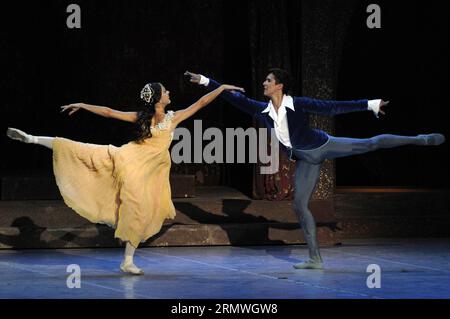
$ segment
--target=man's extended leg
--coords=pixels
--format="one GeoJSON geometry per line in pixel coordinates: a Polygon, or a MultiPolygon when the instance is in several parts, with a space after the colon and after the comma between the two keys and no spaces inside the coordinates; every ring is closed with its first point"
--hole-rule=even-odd
{"type": "Polygon", "coordinates": [[[384,134],[363,139],[354,138],[336,137],[330,136],[330,141],[320,151],[320,159],[328,158],[331,159],[341,157],[366,153],[374,150],[385,148],[391,148],[408,145],[420,145],[425,146],[440,145],[445,141],[445,137],[441,134],[434,134],[411,136],[404,136],[388,134],[384,134]]]}

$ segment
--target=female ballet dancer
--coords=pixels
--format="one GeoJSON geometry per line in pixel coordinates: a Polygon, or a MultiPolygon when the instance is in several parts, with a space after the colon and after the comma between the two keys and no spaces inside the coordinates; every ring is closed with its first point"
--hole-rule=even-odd
{"type": "Polygon", "coordinates": [[[124,272],[139,275],[144,272],[133,263],[134,253],[139,244],[159,232],[165,219],[175,217],[175,209],[171,199],[169,176],[171,164],[169,149],[173,136],[173,132],[177,125],[191,116],[214,100],[224,90],[245,91],[241,88],[230,85],[222,85],[204,96],[187,108],[177,111],[165,111],[166,106],[170,104],[169,92],[161,83],[148,83],[142,90],[140,96],[146,107],[138,112],[123,112],[106,107],[79,103],[62,106],[62,112],[69,110],[69,116],[81,108],[104,117],[137,123],[139,134],[137,139],[119,147],[111,145],[99,145],[79,142],[59,137],[34,136],[14,128],[7,128],[7,137],[23,142],[42,145],[53,150],[53,168],[56,181],[65,203],[79,214],[94,223],[103,223],[115,228],[115,237],[126,243],[124,259],[119,268],[124,272]]]}
{"type": "MultiPolygon", "coordinates": [[[[376,115],[385,114],[383,108],[388,102],[381,100],[333,101],[329,100],[318,100],[305,97],[293,97],[288,95],[290,76],[286,70],[275,68],[268,71],[266,78],[263,84],[264,95],[270,99],[269,103],[250,99],[240,93],[224,92],[221,96],[227,101],[241,110],[253,116],[268,128],[273,128],[282,148],[287,152],[290,159],[296,160],[295,187],[293,206],[294,210],[297,215],[309,249],[309,259],[293,266],[297,269],[323,269],[323,264],[316,238],[316,224],[308,206],[310,198],[318,181],[321,165],[325,159],[331,159],[365,153],[383,148],[391,148],[406,145],[439,145],[445,142],[445,137],[441,134],[431,134],[412,136],[403,136],[388,134],[384,134],[364,139],[337,137],[332,136],[323,131],[309,127],[309,114],[333,115],[361,111],[372,110],[376,115]]],[[[219,83],[196,73],[185,72],[191,82],[206,86],[209,91],[219,87],[219,83]]]]}

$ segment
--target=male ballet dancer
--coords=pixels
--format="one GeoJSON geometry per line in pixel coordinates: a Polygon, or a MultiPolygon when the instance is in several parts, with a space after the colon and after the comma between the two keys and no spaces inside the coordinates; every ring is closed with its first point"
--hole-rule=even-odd
{"type": "MultiPolygon", "coordinates": [[[[297,269],[323,269],[323,262],[319,249],[316,237],[316,224],[308,206],[309,201],[317,183],[321,166],[324,160],[365,153],[382,148],[391,148],[406,145],[440,145],[446,140],[442,134],[432,134],[412,136],[404,136],[385,134],[363,139],[336,137],[330,135],[323,131],[309,127],[309,114],[334,115],[352,112],[372,110],[376,117],[386,114],[382,108],[389,103],[380,99],[347,101],[319,100],[305,97],[293,97],[288,95],[290,76],[286,70],[275,68],[269,70],[263,85],[264,89],[264,95],[270,99],[268,103],[250,99],[238,92],[224,92],[220,95],[227,101],[241,110],[255,117],[268,128],[273,128],[278,139],[291,160],[296,160],[295,185],[293,208],[299,219],[309,250],[309,259],[293,266],[297,269]]],[[[189,76],[191,82],[206,86],[208,90],[213,90],[221,85],[212,79],[186,71],[185,75],[189,76]]]]}

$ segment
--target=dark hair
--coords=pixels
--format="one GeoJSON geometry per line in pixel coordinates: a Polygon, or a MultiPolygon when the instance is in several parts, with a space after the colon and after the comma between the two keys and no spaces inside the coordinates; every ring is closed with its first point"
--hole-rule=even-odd
{"type": "Polygon", "coordinates": [[[138,112],[136,124],[137,128],[137,137],[135,142],[142,143],[144,139],[148,138],[152,136],[151,131],[151,121],[153,117],[155,112],[154,107],[156,103],[160,101],[162,92],[162,83],[148,83],[153,92],[153,94],[149,102],[144,99],[141,94],[140,102],[142,106],[140,111],[138,112]]]}
{"type": "Polygon", "coordinates": [[[274,76],[276,85],[277,84],[283,84],[283,93],[287,94],[290,93],[291,77],[288,71],[280,68],[270,68],[267,73],[268,74],[272,73],[274,76]]]}

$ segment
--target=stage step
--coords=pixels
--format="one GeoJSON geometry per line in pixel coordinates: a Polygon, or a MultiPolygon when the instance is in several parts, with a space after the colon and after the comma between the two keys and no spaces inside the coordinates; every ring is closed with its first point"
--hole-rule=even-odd
{"type": "Polygon", "coordinates": [[[334,200],[337,218],[356,217],[366,217],[370,218],[374,217],[391,216],[418,216],[423,217],[439,215],[446,215],[450,216],[450,190],[440,189],[416,189],[395,187],[377,187],[341,188],[335,190],[334,200]]]}
{"type": "MultiPolygon", "coordinates": [[[[298,244],[304,242],[297,218],[293,211],[291,201],[280,201],[252,200],[234,189],[225,187],[199,187],[197,190],[198,196],[194,198],[179,198],[173,200],[176,210],[176,219],[166,220],[162,232],[149,241],[147,245],[214,245],[286,244],[298,244]]],[[[0,201],[0,248],[89,247],[118,245],[118,241],[113,239],[114,230],[102,225],[94,225],[77,214],[60,200],[32,200],[27,201],[0,201]]],[[[335,230],[336,222],[332,215],[332,203],[324,201],[314,201],[310,204],[318,223],[321,243],[328,244],[339,242],[338,234],[335,230]]]]}
{"type": "MultiPolygon", "coordinates": [[[[198,197],[192,198],[179,198],[173,200],[176,211],[176,216],[174,220],[166,220],[166,224],[218,224],[241,223],[298,223],[297,217],[293,211],[291,201],[283,201],[253,200],[232,188],[224,187],[198,187],[198,197]]],[[[11,227],[34,226],[51,228],[83,227],[92,224],[77,214],[61,200],[29,200],[25,201],[0,201],[0,227],[11,227]]],[[[330,212],[332,208],[332,202],[312,201],[310,206],[315,215],[317,221],[323,223],[331,223],[335,221],[330,212]]]]}
{"type": "Polygon", "coordinates": [[[357,238],[398,237],[450,237],[450,191],[443,189],[416,189],[397,187],[363,187],[353,188],[347,187],[345,188],[337,188],[334,197],[334,201],[338,226],[342,233],[342,237],[346,239],[357,238]]]}
{"type": "MultiPolygon", "coordinates": [[[[175,220],[166,220],[162,231],[144,244],[150,246],[205,245],[243,245],[292,244],[305,243],[290,201],[252,200],[234,189],[225,187],[198,187],[196,198],[183,198],[173,199],[177,212],[175,220]]],[[[336,244],[347,238],[400,237],[450,237],[450,215],[448,211],[450,196],[441,192],[403,192],[393,191],[370,192],[362,190],[351,192],[342,192],[338,189],[333,201],[311,201],[310,207],[314,214],[318,225],[318,237],[321,245],[336,244]]],[[[0,201],[0,248],[52,248],[75,247],[114,247],[121,244],[114,237],[114,230],[103,225],[94,225],[77,214],[60,200],[30,200],[26,201],[0,201]]]]}
{"type": "MultiPolygon", "coordinates": [[[[62,198],[58,189],[54,176],[50,173],[32,172],[22,172],[24,173],[8,174],[4,174],[1,178],[1,200],[61,200],[62,198]]],[[[190,175],[172,174],[170,177],[171,189],[173,198],[186,198],[195,196],[195,175],[190,175]]]]}
{"type": "Polygon", "coordinates": [[[339,218],[337,226],[343,239],[383,238],[411,238],[412,242],[416,238],[450,238],[450,217],[448,213],[447,215],[421,216],[389,216],[367,217],[349,217],[339,218]]]}

